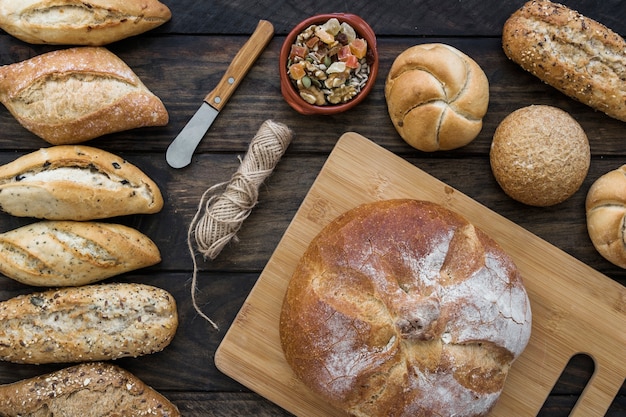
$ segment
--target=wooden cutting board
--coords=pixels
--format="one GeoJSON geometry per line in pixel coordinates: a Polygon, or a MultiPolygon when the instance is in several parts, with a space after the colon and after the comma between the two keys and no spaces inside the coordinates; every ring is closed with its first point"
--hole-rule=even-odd
{"type": "Polygon", "coordinates": [[[482,205],[356,133],[346,133],[339,140],[218,349],[215,358],[216,365],[222,372],[297,416],[340,416],[344,415],[310,392],[294,375],[285,360],[279,342],[278,322],[282,301],[288,282],[297,262],[312,238],[329,222],[340,214],[362,203],[391,198],[413,198],[433,201],[461,214],[496,240],[513,258],[521,272],[530,297],[533,316],[532,335],[527,348],[511,369],[502,396],[491,415],[504,417],[519,416],[536,416],[556,381],[572,356],[579,353],[589,354],[595,362],[595,371],[571,416],[603,416],[626,378],[626,288],[482,205]]]}

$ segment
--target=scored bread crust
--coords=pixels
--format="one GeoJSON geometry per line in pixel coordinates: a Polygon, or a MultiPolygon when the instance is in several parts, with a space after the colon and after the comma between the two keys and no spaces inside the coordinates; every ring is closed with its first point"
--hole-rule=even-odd
{"type": "Polygon", "coordinates": [[[80,143],[103,135],[141,127],[167,125],[170,116],[160,99],[146,87],[128,65],[113,53],[102,47],[76,47],[49,52],[24,61],[0,67],[0,100],[22,126],[53,145],[80,143]]]}
{"type": "Polygon", "coordinates": [[[133,214],[152,214],[160,211],[164,205],[163,196],[157,184],[136,166],[116,155],[97,148],[80,145],[58,145],[36,151],[22,156],[7,164],[0,166],[0,209],[10,214],[21,217],[30,217],[54,220],[93,220],[133,214]]]}
{"type": "Polygon", "coordinates": [[[148,237],[131,227],[111,223],[64,221],[43,221],[20,227],[0,234],[0,272],[10,278],[27,285],[52,287],[75,286],[90,284],[120,274],[156,264],[161,261],[159,249],[148,237]]]}
{"type": "Polygon", "coordinates": [[[626,121],[626,40],[602,24],[579,13],[564,5],[544,0],[534,0],[526,3],[506,21],[503,28],[502,41],[505,54],[524,69],[568,96],[621,121],[626,121]]]}
{"type": "Polygon", "coordinates": [[[47,415],[85,416],[96,417],[130,416],[179,417],[180,413],[177,407],[166,398],[131,373],[115,365],[102,362],[95,362],[76,365],[43,375],[0,386],[0,415],[20,417],[47,415]]]}
{"type": "Polygon", "coordinates": [[[0,5],[0,28],[23,41],[35,44],[56,44],[100,46],[146,32],[163,24],[171,19],[171,12],[167,6],[156,0],[91,0],[87,3],[79,0],[1,0],[0,5]]]}
{"type": "Polygon", "coordinates": [[[519,273],[509,256],[490,238],[462,217],[434,203],[412,200],[386,200],[362,205],[341,215],[322,230],[312,241],[297,266],[288,286],[280,317],[280,338],[286,359],[300,380],[327,401],[355,416],[485,415],[494,405],[501,391],[510,365],[524,349],[530,336],[531,314],[528,298],[519,273]]]}
{"type": "Polygon", "coordinates": [[[489,88],[488,79],[478,64],[467,55],[450,45],[434,43],[416,45],[402,52],[393,63],[386,80],[385,95],[390,118],[401,137],[412,146],[423,151],[451,150],[468,144],[478,135],[482,128],[482,119],[487,111],[489,99],[489,88]]]}
{"type": "Polygon", "coordinates": [[[626,236],[625,232],[626,220],[626,164],[606,173],[596,180],[589,189],[586,198],[586,217],[588,234],[595,248],[605,259],[622,268],[626,269],[626,236]]]}
{"type": "Polygon", "coordinates": [[[178,324],[178,317],[174,297],[165,290],[148,285],[133,283],[112,283],[63,288],[18,296],[0,303],[0,360],[26,364],[63,363],[112,360],[124,357],[136,357],[161,351],[169,345],[175,334],[178,324]]]}

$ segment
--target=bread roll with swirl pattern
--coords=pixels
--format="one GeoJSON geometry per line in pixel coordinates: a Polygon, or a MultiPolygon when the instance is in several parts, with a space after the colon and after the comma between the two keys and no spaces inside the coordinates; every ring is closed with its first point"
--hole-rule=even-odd
{"type": "Polygon", "coordinates": [[[0,360],[24,364],[67,363],[112,360],[124,357],[136,357],[162,351],[172,340],[178,327],[178,317],[174,297],[165,290],[144,284],[130,283],[115,283],[70,287],[22,295],[0,302],[0,360]]]}
{"type": "Polygon", "coordinates": [[[85,417],[138,416],[149,417],[179,417],[180,413],[177,407],[167,399],[128,371],[109,363],[95,362],[79,364],[43,375],[0,386],[0,415],[10,417],[64,416],[85,417]]]}
{"type": "Polygon", "coordinates": [[[142,33],[157,27],[171,19],[171,12],[168,7],[156,0],[91,0],[87,2],[76,0],[0,0],[0,28],[23,41],[35,44],[59,44],[100,46],[142,33]]]}
{"type": "Polygon", "coordinates": [[[297,376],[312,390],[329,402],[355,416],[425,416],[444,415],[485,416],[494,405],[503,387],[510,365],[525,348],[531,332],[531,313],[529,301],[519,272],[511,259],[495,242],[461,216],[434,203],[412,200],[389,200],[365,204],[342,214],[325,227],[313,240],[297,265],[288,285],[280,317],[280,339],[287,361],[297,376]]]}
{"type": "Polygon", "coordinates": [[[22,156],[7,164],[0,166],[0,209],[14,216],[29,217],[52,220],[93,220],[133,214],[150,214],[159,212],[164,204],[161,192],[157,184],[136,166],[116,155],[96,148],[79,145],[60,145],[42,149],[22,156]]]}
{"type": "Polygon", "coordinates": [[[53,287],[85,285],[127,272],[153,265],[161,261],[160,251],[152,240],[140,232],[130,227],[112,223],[61,221],[43,221],[24,226],[0,234],[0,272],[8,277],[27,285],[53,287]]]}
{"type": "Polygon", "coordinates": [[[24,61],[0,67],[0,100],[23,127],[53,145],[80,143],[107,134],[142,127],[167,125],[169,118],[168,113],[160,99],[149,90],[126,63],[103,47],[78,47],[49,52],[24,61]]]}
{"type": "Polygon", "coordinates": [[[489,86],[487,77],[478,64],[467,55],[455,48],[444,44],[422,44],[411,47],[400,54],[393,63],[386,81],[385,94],[389,114],[394,125],[401,137],[409,144],[419,150],[426,151],[449,150],[465,146],[477,136],[482,128],[482,119],[486,113],[489,99],[489,86]]]}
{"type": "Polygon", "coordinates": [[[626,164],[603,175],[594,182],[587,193],[586,202],[586,216],[588,233],[595,248],[605,259],[626,270],[626,164]]]}

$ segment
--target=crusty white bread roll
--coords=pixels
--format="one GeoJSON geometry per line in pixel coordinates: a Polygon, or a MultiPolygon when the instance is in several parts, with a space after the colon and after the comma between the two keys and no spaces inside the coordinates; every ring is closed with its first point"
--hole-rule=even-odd
{"type": "Polygon", "coordinates": [[[622,268],[626,269],[626,235],[625,231],[626,223],[626,164],[606,173],[594,181],[587,194],[586,201],[586,217],[588,233],[595,248],[605,259],[622,268]]]}
{"type": "Polygon", "coordinates": [[[49,52],[24,61],[0,67],[0,101],[25,128],[53,145],[80,143],[107,134],[141,127],[166,125],[169,119],[167,111],[160,99],[147,88],[127,64],[114,54],[103,47],[78,47],[49,52]]]}
{"type": "Polygon", "coordinates": [[[117,155],[96,148],[79,145],[57,145],[27,154],[7,164],[0,166],[0,209],[14,216],[39,218],[53,220],[93,220],[133,214],[152,214],[160,211],[164,204],[162,194],[157,184],[140,169],[117,155]]]}
{"type": "Polygon", "coordinates": [[[505,54],[524,69],[568,96],[621,121],[626,121],[626,41],[619,35],[597,21],[584,16],[562,4],[551,2],[547,0],[530,0],[510,16],[503,28],[502,41],[505,54]]]}
{"type": "Polygon", "coordinates": [[[395,60],[389,72],[385,87],[385,94],[389,114],[394,125],[401,137],[409,144],[417,149],[424,151],[450,150],[467,145],[478,135],[482,128],[482,119],[487,111],[489,99],[489,86],[487,77],[478,64],[467,55],[455,48],[448,45],[436,43],[416,45],[402,52],[395,60]]]}
{"type": "Polygon", "coordinates": [[[330,223],[315,237],[298,263],[289,283],[280,315],[280,337],[286,360],[303,383],[327,401],[355,416],[484,416],[492,408],[500,394],[510,366],[526,347],[531,331],[531,309],[521,276],[512,260],[497,243],[458,214],[431,202],[411,200],[388,200],[361,205],[341,215],[330,223]]]}
{"type": "Polygon", "coordinates": [[[0,360],[26,364],[65,363],[110,360],[126,357],[136,357],[162,351],[172,340],[178,327],[178,318],[175,300],[166,290],[147,285],[134,283],[115,283],[111,284],[97,284],[78,287],[69,287],[18,296],[0,303],[0,360]]]}
{"type": "Polygon", "coordinates": [[[0,234],[0,272],[10,278],[27,285],[53,287],[78,286],[92,283],[127,272],[153,265],[161,261],[159,249],[151,239],[133,228],[119,224],[95,222],[55,221],[42,221],[14,229],[0,234]]]}
{"type": "Polygon", "coordinates": [[[39,416],[94,417],[129,416],[176,417],[181,416],[178,408],[166,398],[131,373],[113,364],[101,362],[93,362],[76,365],[43,375],[0,386],[0,415],[8,417],[35,417],[39,416]]]}
{"type": "Polygon", "coordinates": [[[171,19],[171,12],[168,7],[156,0],[91,0],[87,2],[75,0],[1,0],[0,5],[0,28],[23,41],[35,44],[59,44],[100,46],[142,33],[157,27],[171,19]]]}
{"type": "Polygon", "coordinates": [[[588,173],[591,155],[588,139],[582,127],[570,114],[556,107],[544,105],[531,105],[516,110],[503,119],[495,130],[490,151],[490,162],[493,174],[505,193],[514,199],[528,205],[543,207],[550,206],[563,202],[579,190],[588,173]]]}

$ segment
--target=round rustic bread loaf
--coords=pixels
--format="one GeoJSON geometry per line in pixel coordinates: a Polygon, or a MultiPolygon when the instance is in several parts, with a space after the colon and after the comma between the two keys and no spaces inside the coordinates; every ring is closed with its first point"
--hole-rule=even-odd
{"type": "Polygon", "coordinates": [[[430,152],[440,150],[451,150],[468,144],[478,135],[482,128],[482,119],[486,113],[489,100],[489,86],[487,77],[478,64],[467,55],[450,45],[434,43],[417,45],[407,49],[396,58],[387,77],[385,91],[389,115],[400,136],[409,144],[418,150],[430,152]]]}
{"type": "Polygon", "coordinates": [[[619,168],[609,172],[598,178],[589,189],[586,200],[586,213],[588,234],[595,248],[605,259],[618,266],[626,269],[626,237],[624,229],[626,222],[626,164],[619,168]]]}
{"type": "Polygon", "coordinates": [[[492,408],[500,394],[510,366],[527,345],[531,329],[531,313],[529,301],[519,272],[511,259],[495,242],[461,216],[435,203],[408,199],[382,201],[361,205],[337,217],[313,239],[297,266],[288,286],[280,316],[280,337],[286,360],[303,383],[331,403],[354,416],[408,416],[441,415],[484,416],[492,408]]]}
{"type": "Polygon", "coordinates": [[[495,130],[490,152],[490,159],[492,171],[497,181],[507,195],[518,201],[529,205],[542,207],[554,205],[563,202],[578,190],[586,177],[590,163],[590,149],[587,137],[581,126],[567,112],[551,106],[541,105],[532,105],[517,110],[507,116],[495,130]]]}

